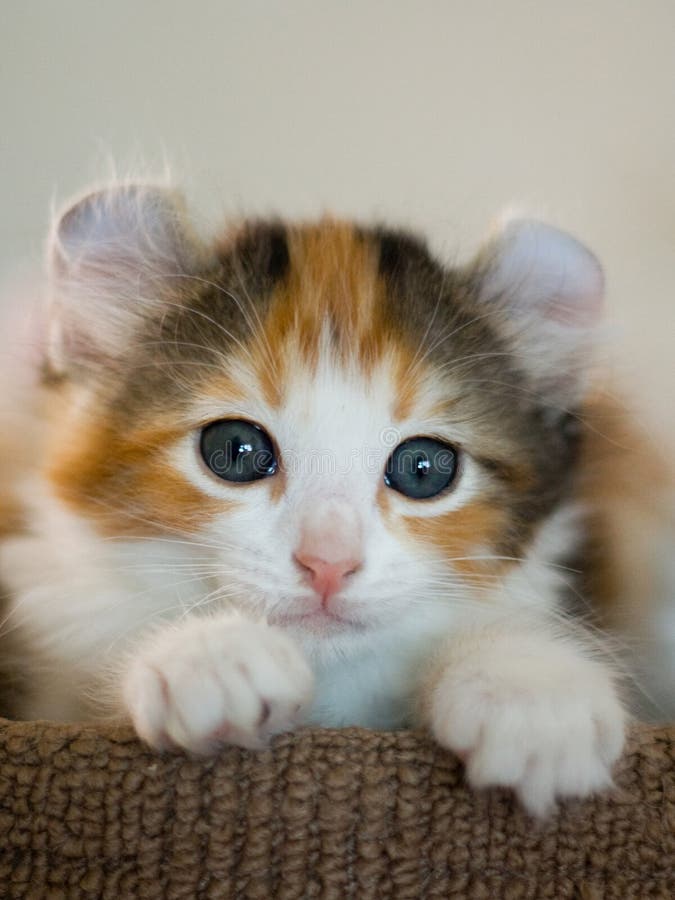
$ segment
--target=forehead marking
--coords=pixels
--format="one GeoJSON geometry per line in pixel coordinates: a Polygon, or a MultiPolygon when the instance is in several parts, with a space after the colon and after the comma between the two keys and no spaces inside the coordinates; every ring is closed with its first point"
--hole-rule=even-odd
{"type": "Polygon", "coordinates": [[[335,362],[349,368],[355,364],[367,377],[386,355],[397,399],[393,413],[395,419],[401,419],[410,414],[414,401],[417,383],[414,358],[406,335],[396,331],[388,316],[386,299],[387,285],[380,273],[378,242],[347,224],[326,220],[317,226],[288,228],[287,234],[290,263],[284,278],[275,285],[262,325],[246,345],[264,400],[273,408],[281,407],[289,375],[303,365],[311,376],[316,373],[322,351],[329,350],[335,362]]]}

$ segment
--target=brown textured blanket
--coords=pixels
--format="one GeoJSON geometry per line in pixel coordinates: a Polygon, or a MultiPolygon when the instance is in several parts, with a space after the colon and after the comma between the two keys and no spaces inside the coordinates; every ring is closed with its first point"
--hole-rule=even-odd
{"type": "Polygon", "coordinates": [[[635,730],[628,752],[617,771],[617,788],[611,796],[567,804],[543,826],[527,818],[504,791],[472,794],[463,783],[460,763],[417,733],[380,733],[356,729],[307,731],[278,738],[271,750],[259,754],[226,748],[215,760],[197,761],[178,754],[159,757],[142,747],[125,726],[95,727],[0,721],[0,881],[2,897],[51,898],[295,898],[354,898],[556,898],[675,898],[675,728],[635,730]]]}

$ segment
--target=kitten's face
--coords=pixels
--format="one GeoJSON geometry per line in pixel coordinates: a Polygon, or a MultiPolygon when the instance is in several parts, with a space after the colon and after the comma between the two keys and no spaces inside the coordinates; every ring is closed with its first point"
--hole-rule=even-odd
{"type": "MultiPolygon", "coordinates": [[[[561,496],[573,459],[553,385],[570,377],[553,378],[535,353],[529,360],[494,297],[486,304],[485,291],[502,296],[495,265],[482,262],[463,272],[442,270],[419,244],[401,236],[324,221],[314,226],[255,225],[242,229],[218,245],[213,255],[191,266],[174,264],[142,285],[137,270],[135,305],[125,325],[90,349],[81,320],[62,328],[76,403],[51,460],[49,475],[60,496],[109,536],[160,536],[186,542],[215,604],[229,600],[301,635],[310,645],[338,647],[377,628],[434,627],[461,603],[487,602],[495,579],[525,554],[533,533],[561,496]]],[[[128,294],[129,284],[112,268],[104,268],[106,290],[128,294]]],[[[91,254],[76,261],[79,281],[93,268],[101,284],[101,261],[90,264],[91,254]]],[[[134,265],[149,265],[141,254],[134,265]]]]}

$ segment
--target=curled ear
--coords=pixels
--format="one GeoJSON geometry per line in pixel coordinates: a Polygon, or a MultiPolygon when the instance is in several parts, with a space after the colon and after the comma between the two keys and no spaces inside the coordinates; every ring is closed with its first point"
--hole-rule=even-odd
{"type": "Polygon", "coordinates": [[[89,194],[69,207],[57,218],[50,237],[48,252],[51,308],[50,315],[49,364],[53,370],[63,373],[73,366],[116,358],[129,342],[129,338],[144,318],[173,296],[179,296],[182,277],[205,271],[208,254],[188,223],[181,194],[166,188],[149,185],[128,184],[115,186],[89,194]]]}
{"type": "Polygon", "coordinates": [[[495,312],[502,331],[510,340],[520,363],[529,375],[535,390],[546,395],[553,404],[563,407],[575,404],[583,395],[592,361],[594,343],[603,308],[604,280],[602,269],[594,254],[569,234],[536,220],[504,218],[471,265],[482,302],[495,312]]]}

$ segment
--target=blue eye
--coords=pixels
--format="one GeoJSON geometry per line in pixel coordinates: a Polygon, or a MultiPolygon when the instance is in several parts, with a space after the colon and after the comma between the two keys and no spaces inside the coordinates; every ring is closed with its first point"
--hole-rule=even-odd
{"type": "Polygon", "coordinates": [[[206,426],[201,432],[200,451],[204,462],[215,475],[227,481],[239,483],[249,483],[275,474],[279,468],[271,438],[260,426],[245,420],[233,419],[217,421],[206,426]]]}
{"type": "Polygon", "coordinates": [[[412,499],[426,499],[436,496],[442,492],[453,482],[457,472],[457,451],[447,443],[428,437],[416,437],[407,440],[398,445],[389,457],[385,469],[384,481],[387,486],[412,499]]]}

